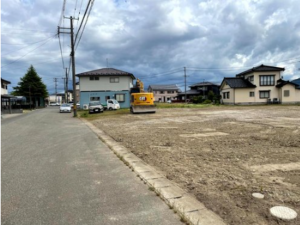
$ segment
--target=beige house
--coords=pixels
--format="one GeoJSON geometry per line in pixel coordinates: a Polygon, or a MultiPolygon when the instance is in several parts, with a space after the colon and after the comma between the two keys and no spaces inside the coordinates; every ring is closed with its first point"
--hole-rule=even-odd
{"type": "Polygon", "coordinates": [[[227,104],[259,104],[276,103],[289,104],[300,103],[300,91],[299,86],[295,83],[287,81],[282,80],[282,72],[286,69],[282,68],[264,65],[260,65],[236,75],[236,77],[224,78],[221,84],[220,89],[220,93],[222,97],[222,103],[227,104]]]}
{"type": "Polygon", "coordinates": [[[178,93],[182,92],[181,91],[177,85],[149,85],[148,90],[148,92],[152,92],[154,95],[155,101],[160,102],[169,102],[173,100],[176,100],[177,98],[178,93]]]}

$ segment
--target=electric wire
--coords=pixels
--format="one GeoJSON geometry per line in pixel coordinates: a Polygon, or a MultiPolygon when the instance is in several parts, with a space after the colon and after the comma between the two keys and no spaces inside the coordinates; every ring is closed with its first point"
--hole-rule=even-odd
{"type": "Polygon", "coordinates": [[[51,39],[52,38],[56,36],[56,33],[54,36],[50,37],[42,44],[38,46],[32,50],[23,55],[15,60],[11,61],[11,62],[6,64],[0,67],[2,68],[6,66],[14,63],[27,55],[32,52],[41,47],[50,41],[51,39]]]}
{"type": "Polygon", "coordinates": [[[63,70],[65,67],[63,55],[61,43],[59,33],[58,36],[60,49],[62,61],[63,70]]]}
{"type": "MultiPolygon", "coordinates": [[[[93,6],[94,0],[90,1],[92,2],[89,9],[87,17],[85,21],[85,23],[83,28],[79,39],[75,48],[75,50],[76,50],[82,37],[84,30],[88,20],[90,14],[93,6]]],[[[75,45],[76,43],[76,37],[75,39],[75,45]]]]}
{"type": "Polygon", "coordinates": [[[64,15],[65,10],[66,0],[64,0],[62,8],[62,10],[58,25],[58,26],[62,26],[61,25],[64,15]]]}
{"type": "Polygon", "coordinates": [[[89,1],[86,8],[84,15],[81,21],[81,23],[77,32],[75,36],[75,40],[74,42],[76,45],[77,38],[82,26],[83,22],[85,19],[85,17],[88,11],[90,4],[92,1],[93,0],[89,0],[89,1]]]}

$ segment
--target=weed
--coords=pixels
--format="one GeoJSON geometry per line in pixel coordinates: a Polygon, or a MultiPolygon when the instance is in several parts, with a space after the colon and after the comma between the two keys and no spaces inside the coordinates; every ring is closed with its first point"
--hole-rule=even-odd
{"type": "Polygon", "coordinates": [[[151,186],[148,188],[150,191],[155,191],[155,188],[151,186]]]}

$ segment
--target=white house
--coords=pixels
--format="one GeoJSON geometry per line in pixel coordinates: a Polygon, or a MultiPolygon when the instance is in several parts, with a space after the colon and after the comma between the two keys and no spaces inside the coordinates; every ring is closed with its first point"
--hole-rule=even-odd
{"type": "Polygon", "coordinates": [[[133,86],[133,81],[135,78],[133,74],[112,68],[103,68],[78,74],[75,76],[79,77],[80,91],[80,107],[82,108],[90,102],[93,101],[99,101],[102,103],[106,102],[107,99],[116,99],[120,104],[121,108],[130,108],[130,90],[133,86]]]}
{"type": "Polygon", "coordinates": [[[300,91],[297,84],[292,82],[282,80],[282,72],[286,69],[279,67],[268,66],[263,64],[261,65],[245,71],[236,75],[236,77],[230,77],[224,78],[221,84],[220,89],[220,93],[222,97],[222,102],[225,104],[255,104],[278,103],[285,103],[287,104],[300,103],[300,91]]]}

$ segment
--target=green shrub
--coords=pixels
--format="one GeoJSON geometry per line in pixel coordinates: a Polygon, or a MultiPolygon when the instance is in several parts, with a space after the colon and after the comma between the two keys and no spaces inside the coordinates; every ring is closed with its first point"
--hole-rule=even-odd
{"type": "Polygon", "coordinates": [[[201,103],[204,104],[211,104],[213,102],[211,100],[207,99],[201,103]]]}

